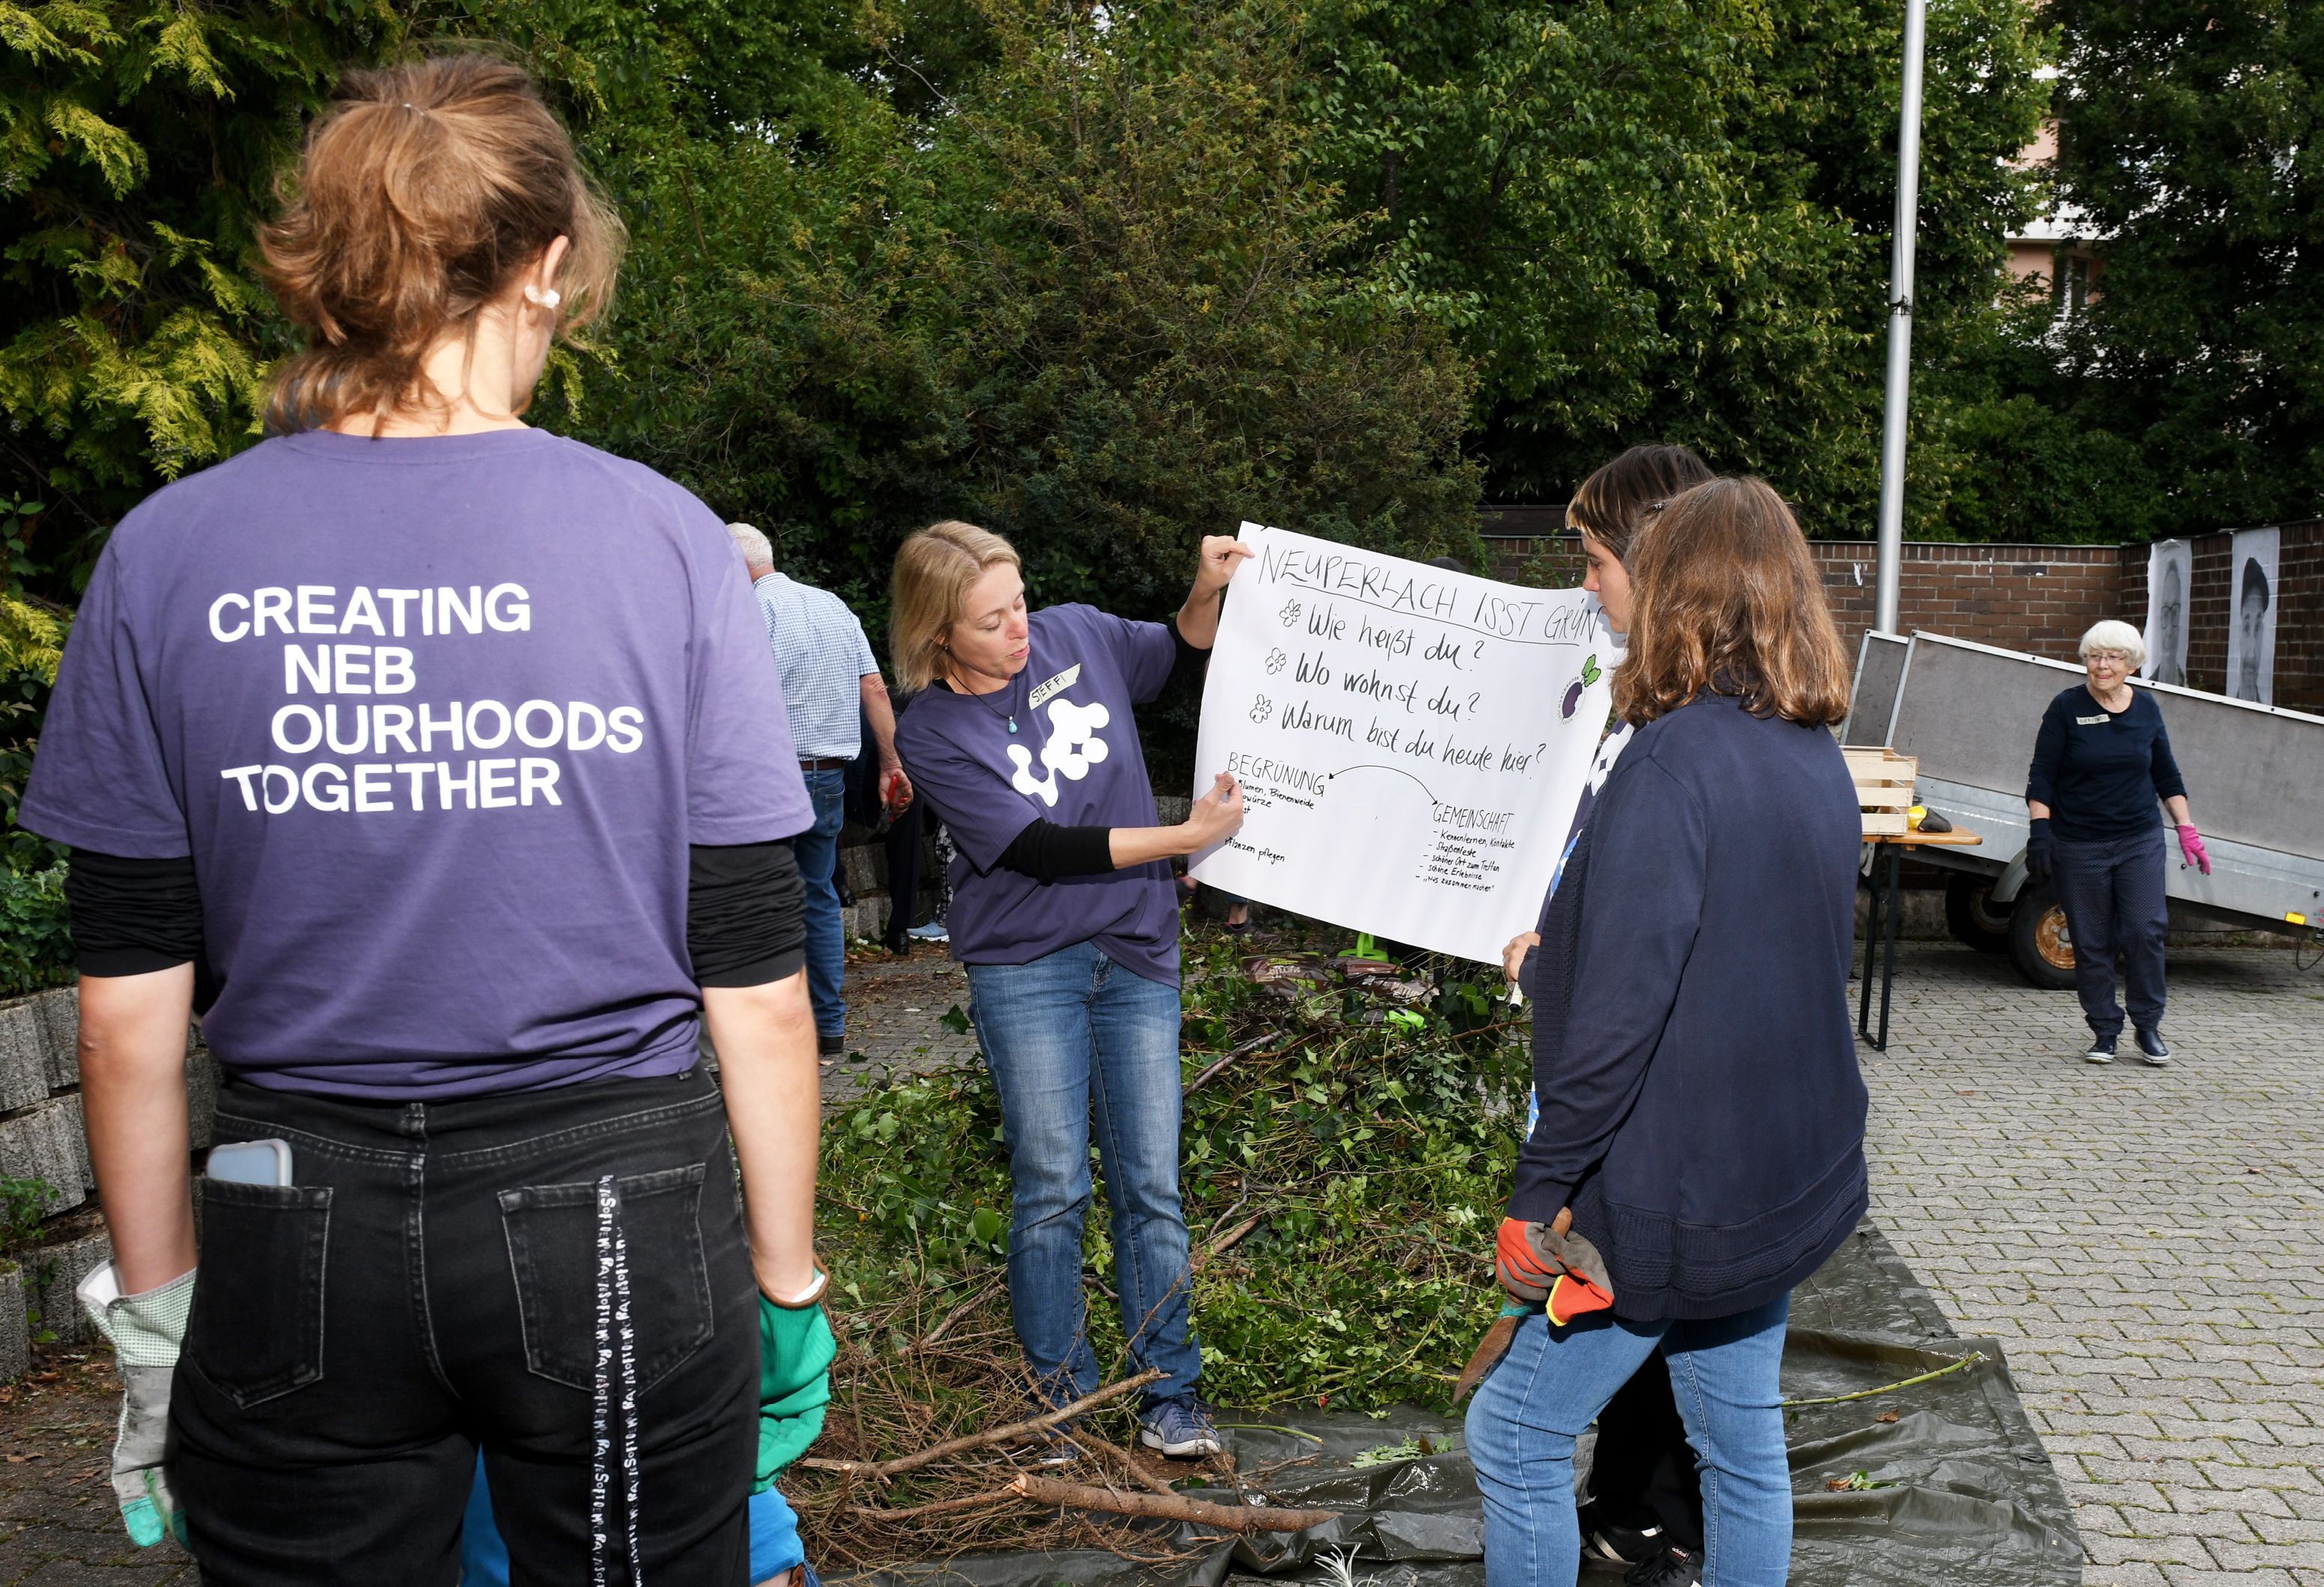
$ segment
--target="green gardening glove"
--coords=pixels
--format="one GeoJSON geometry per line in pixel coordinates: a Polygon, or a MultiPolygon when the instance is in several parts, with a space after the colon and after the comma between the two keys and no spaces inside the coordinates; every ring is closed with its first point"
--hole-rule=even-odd
{"type": "Polygon", "coordinates": [[[87,1276],[77,1288],[77,1296],[92,1323],[114,1347],[125,1391],[112,1459],[112,1479],[121,1516],[133,1544],[143,1549],[159,1544],[165,1531],[186,1542],[185,1521],[174,1500],[166,1465],[170,1451],[170,1398],[174,1368],[183,1342],[197,1277],[192,1269],[168,1283],[137,1295],[122,1296],[114,1265],[108,1260],[87,1276]]]}
{"type": "Polygon", "coordinates": [[[797,1308],[781,1306],[760,1295],[761,1375],[759,1444],[752,1493],[765,1492],[783,1469],[800,1456],[820,1434],[830,1397],[829,1369],[838,1352],[835,1337],[819,1302],[797,1308]]]}

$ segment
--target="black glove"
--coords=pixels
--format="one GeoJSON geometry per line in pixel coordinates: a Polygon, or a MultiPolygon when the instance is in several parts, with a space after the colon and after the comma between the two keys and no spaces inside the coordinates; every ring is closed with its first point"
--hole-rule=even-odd
{"type": "Polygon", "coordinates": [[[2027,877],[2034,882],[2047,882],[2052,872],[2053,847],[2050,821],[2047,817],[2032,819],[2024,857],[2027,877]]]}

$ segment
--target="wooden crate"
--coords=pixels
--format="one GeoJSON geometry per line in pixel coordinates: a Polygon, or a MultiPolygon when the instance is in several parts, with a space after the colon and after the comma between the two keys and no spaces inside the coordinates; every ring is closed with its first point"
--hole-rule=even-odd
{"type": "Polygon", "coordinates": [[[1884,748],[1845,748],[1843,752],[1857,791],[1864,835],[1883,836],[1903,834],[1908,830],[1908,817],[1917,770],[1917,757],[1901,755],[1884,748]]]}

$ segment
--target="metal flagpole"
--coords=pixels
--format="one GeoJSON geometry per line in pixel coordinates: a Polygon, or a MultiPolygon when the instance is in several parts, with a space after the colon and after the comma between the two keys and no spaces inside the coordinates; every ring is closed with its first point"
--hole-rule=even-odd
{"type": "Polygon", "coordinates": [[[1895,219],[1880,494],[1877,528],[1875,629],[1888,633],[1898,632],[1905,454],[1907,429],[1924,32],[1925,0],[1906,0],[1899,131],[1897,189],[1895,219]]]}

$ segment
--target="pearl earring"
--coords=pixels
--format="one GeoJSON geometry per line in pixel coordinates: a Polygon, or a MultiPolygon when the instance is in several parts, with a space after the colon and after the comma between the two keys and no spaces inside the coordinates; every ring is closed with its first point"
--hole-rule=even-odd
{"type": "Polygon", "coordinates": [[[527,300],[545,309],[555,309],[561,301],[561,294],[555,289],[543,290],[527,285],[523,294],[527,300]]]}

